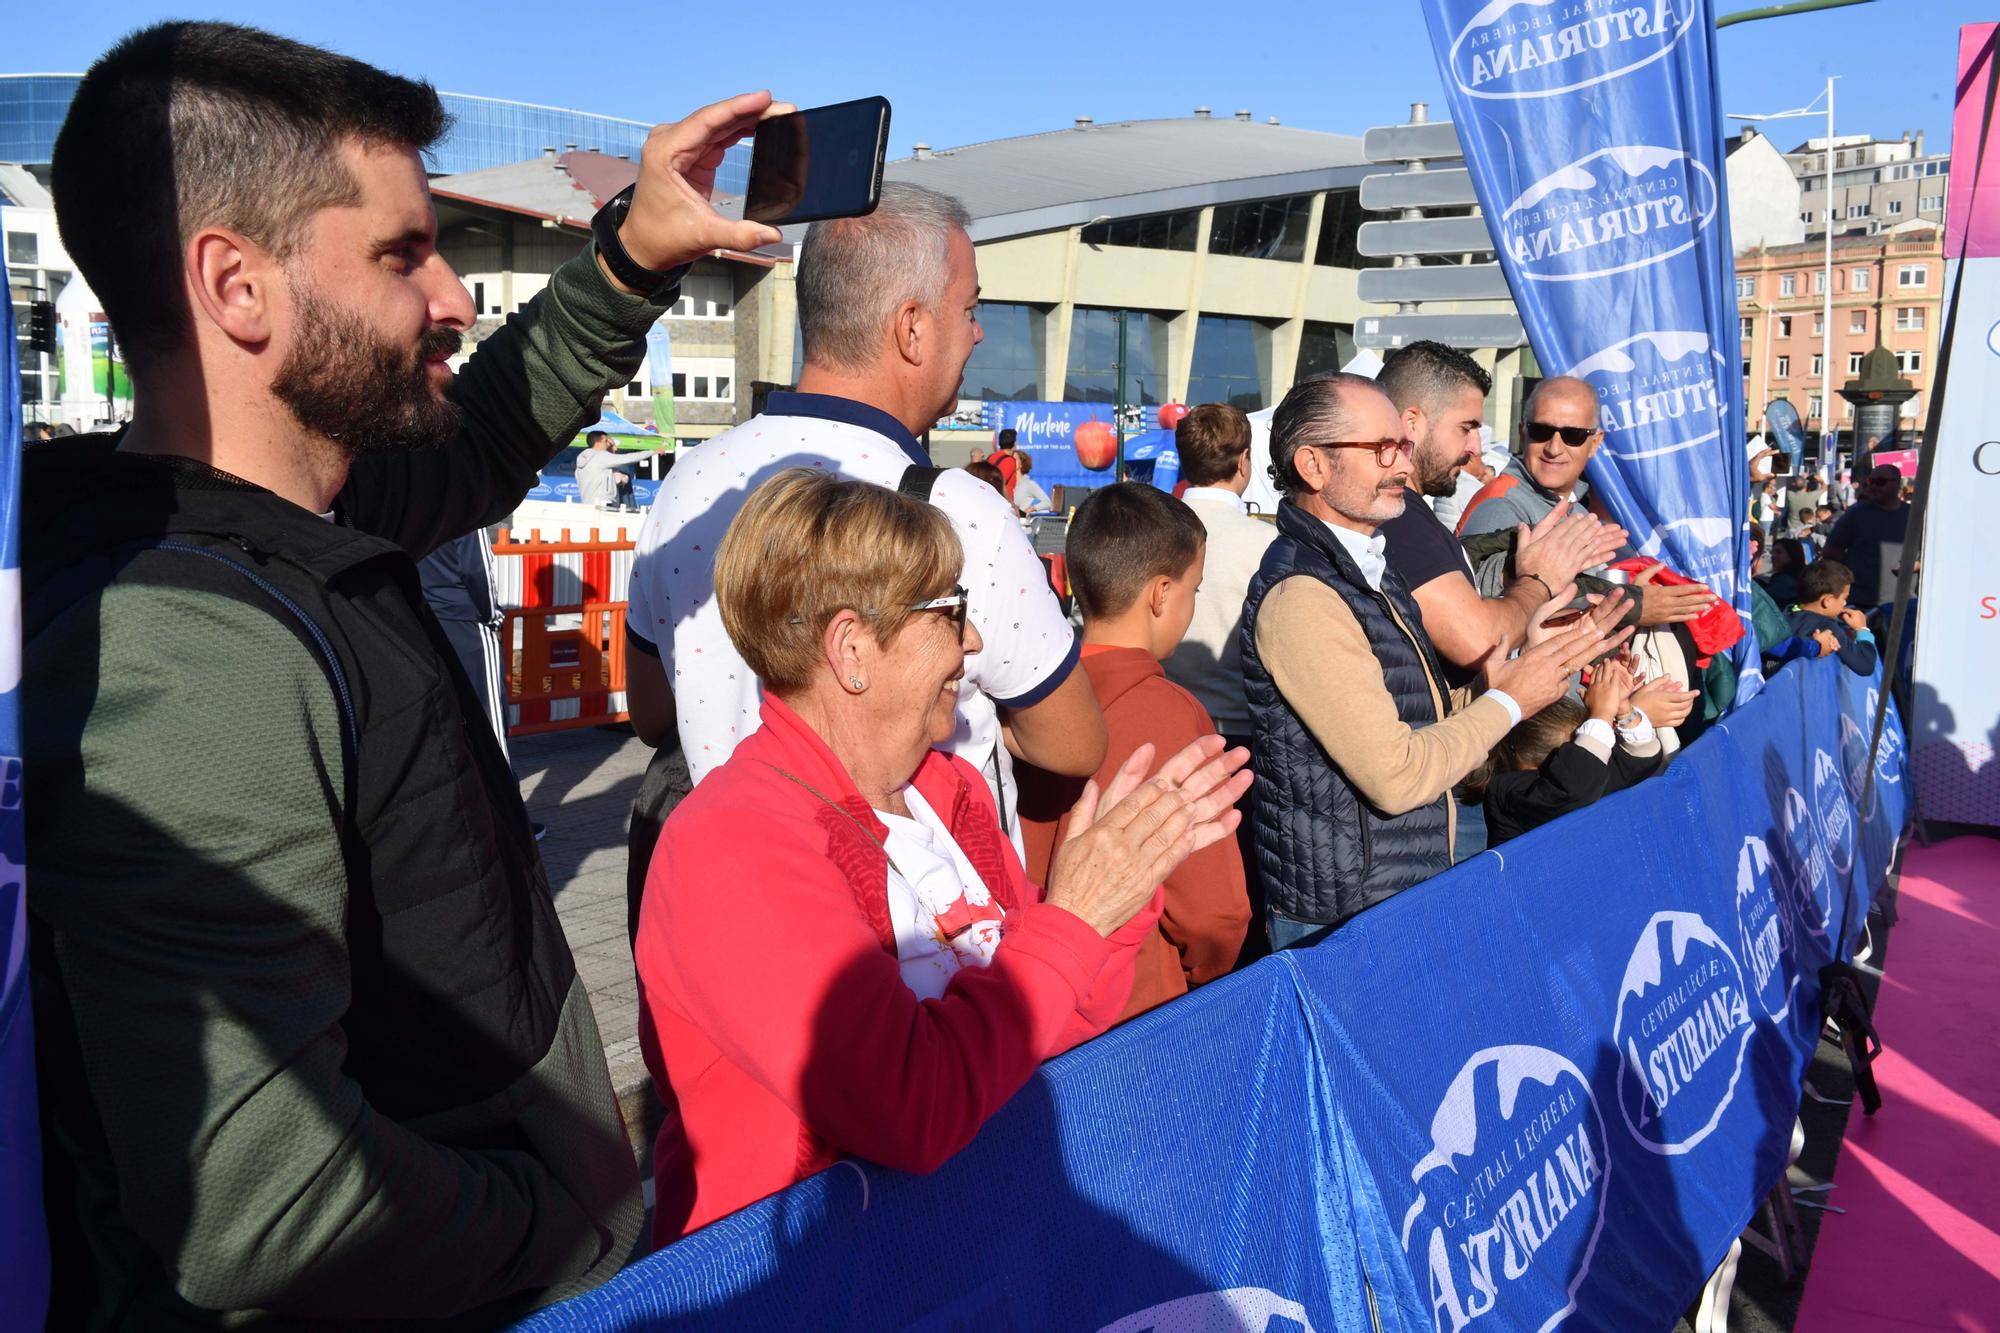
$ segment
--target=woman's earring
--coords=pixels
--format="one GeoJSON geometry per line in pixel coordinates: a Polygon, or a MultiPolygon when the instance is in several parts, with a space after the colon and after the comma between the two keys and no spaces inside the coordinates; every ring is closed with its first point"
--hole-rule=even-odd
{"type": "Polygon", "coordinates": [[[852,689],[858,692],[865,688],[862,680],[858,677],[850,677],[848,682],[852,689]]]}

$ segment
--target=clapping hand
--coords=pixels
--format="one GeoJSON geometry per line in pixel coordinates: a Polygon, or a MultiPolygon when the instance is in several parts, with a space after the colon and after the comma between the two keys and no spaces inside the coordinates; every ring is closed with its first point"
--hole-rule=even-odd
{"type": "Polygon", "coordinates": [[[1636,684],[1632,671],[1617,657],[1600,662],[1592,671],[1590,682],[1585,691],[1584,701],[1590,717],[1613,723],[1627,712],[1636,684]]]}
{"type": "Polygon", "coordinates": [[[1646,627],[1693,621],[1708,610],[1718,599],[1704,584],[1659,585],[1654,582],[1665,566],[1655,565],[1632,579],[1633,585],[1645,588],[1641,605],[1640,625],[1646,627]]]}
{"type": "Polygon", "coordinates": [[[1643,712],[1656,728],[1676,728],[1688,718],[1699,695],[1697,691],[1680,689],[1671,678],[1663,676],[1639,686],[1630,697],[1629,704],[1643,712]]]}
{"type": "Polygon", "coordinates": [[[1573,510],[1567,500],[1559,503],[1536,525],[1518,524],[1514,562],[1517,576],[1543,581],[1553,595],[1562,585],[1571,583],[1580,571],[1597,567],[1613,557],[1624,546],[1627,536],[1624,528],[1601,522],[1589,513],[1573,510]]]}
{"type": "Polygon", "coordinates": [[[1251,784],[1247,749],[1227,750],[1221,736],[1211,735],[1191,743],[1147,778],[1156,750],[1150,743],[1139,747],[1100,793],[1095,781],[1088,782],[1070,814],[1067,833],[1052,862],[1046,901],[1069,911],[1107,937],[1138,914],[1151,899],[1156,888],[1191,854],[1233,834],[1242,816],[1233,808],[1251,784]]]}

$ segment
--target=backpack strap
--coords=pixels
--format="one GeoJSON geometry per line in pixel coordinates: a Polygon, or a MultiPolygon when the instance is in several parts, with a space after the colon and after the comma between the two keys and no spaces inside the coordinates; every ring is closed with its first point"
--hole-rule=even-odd
{"type": "Polygon", "coordinates": [[[906,468],[899,481],[897,488],[900,493],[926,503],[930,502],[931,493],[936,482],[946,469],[918,464],[913,464],[906,468]]]}

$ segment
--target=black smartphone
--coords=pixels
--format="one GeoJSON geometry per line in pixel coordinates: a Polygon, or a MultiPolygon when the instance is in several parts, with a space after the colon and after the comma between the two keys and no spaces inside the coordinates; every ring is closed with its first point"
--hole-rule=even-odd
{"type": "Polygon", "coordinates": [[[1767,460],[1773,477],[1788,477],[1794,474],[1790,455],[1782,451],[1767,460]]]}
{"type": "Polygon", "coordinates": [[[756,128],[744,216],[750,220],[772,225],[865,215],[873,211],[879,201],[891,113],[888,99],[877,96],[785,114],[761,121],[756,128]]]}

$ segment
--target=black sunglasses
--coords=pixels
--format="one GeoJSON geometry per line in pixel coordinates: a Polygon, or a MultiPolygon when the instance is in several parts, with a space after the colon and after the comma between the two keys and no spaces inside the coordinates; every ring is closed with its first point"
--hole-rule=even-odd
{"type": "Polygon", "coordinates": [[[1530,442],[1537,444],[1545,443],[1559,433],[1565,445],[1574,448],[1583,446],[1593,436],[1599,433],[1596,429],[1570,426],[1562,426],[1540,421],[1528,421],[1524,427],[1525,433],[1530,442]]]}

